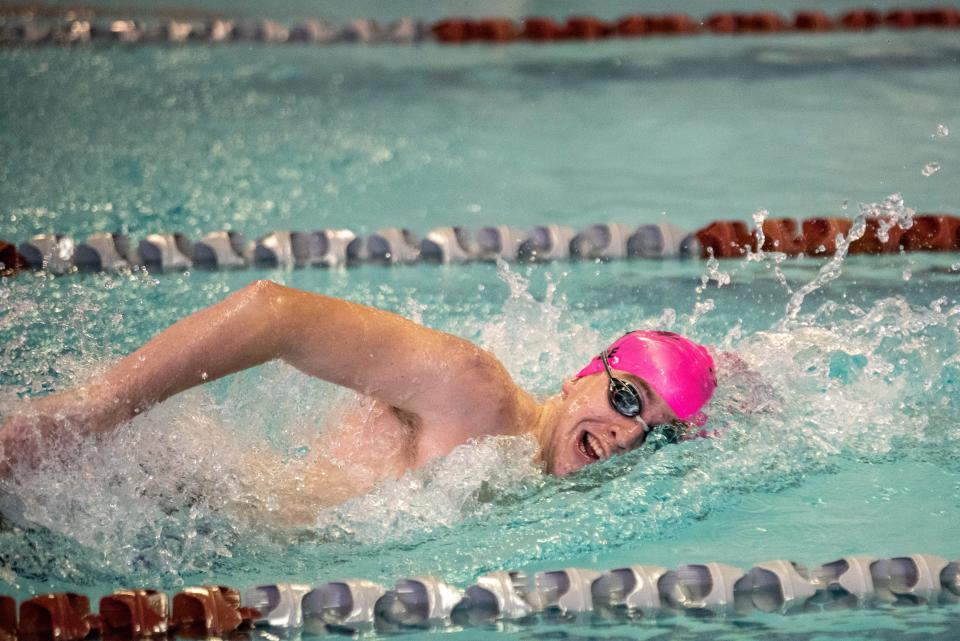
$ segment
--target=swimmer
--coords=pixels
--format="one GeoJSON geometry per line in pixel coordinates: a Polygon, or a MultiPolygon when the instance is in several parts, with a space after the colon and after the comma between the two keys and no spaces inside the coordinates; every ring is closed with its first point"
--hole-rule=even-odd
{"type": "Polygon", "coordinates": [[[326,455],[311,457],[306,481],[288,492],[291,500],[329,506],[370,490],[377,483],[417,469],[470,440],[487,436],[533,436],[539,444],[537,457],[548,473],[562,476],[640,446],[655,431],[672,441],[681,440],[706,420],[701,411],[717,388],[713,361],[706,348],[670,332],[635,331],[622,336],[561,386],[561,392],[540,402],[519,387],[494,355],[461,338],[425,327],[390,312],[261,280],[172,325],[86,385],[25,403],[0,427],[0,476],[8,476],[20,466],[31,467],[55,439],[103,434],[183,390],[278,358],[305,373],[358,392],[359,405],[345,412],[313,448],[326,455]],[[349,476],[352,469],[366,472],[349,476]]]}

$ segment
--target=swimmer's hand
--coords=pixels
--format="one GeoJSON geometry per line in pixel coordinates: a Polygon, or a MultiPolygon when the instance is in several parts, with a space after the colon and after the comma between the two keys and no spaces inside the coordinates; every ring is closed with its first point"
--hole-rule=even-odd
{"type": "Polygon", "coordinates": [[[9,477],[14,469],[25,467],[29,469],[37,467],[46,454],[64,444],[73,442],[84,437],[111,429],[117,422],[116,412],[109,400],[110,396],[97,386],[88,386],[26,402],[16,408],[0,427],[0,477],[9,477]]]}

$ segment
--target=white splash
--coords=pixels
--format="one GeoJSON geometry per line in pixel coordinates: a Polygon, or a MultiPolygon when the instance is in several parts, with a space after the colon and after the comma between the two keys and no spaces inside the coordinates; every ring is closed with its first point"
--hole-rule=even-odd
{"type": "Polygon", "coordinates": [[[880,203],[860,204],[860,211],[846,236],[838,234],[836,238],[836,253],[820,269],[816,277],[802,286],[792,294],[787,304],[784,315],[777,325],[777,329],[783,330],[796,320],[806,297],[838,278],[842,272],[842,267],[851,243],[862,237],[866,230],[866,218],[875,218],[878,222],[877,238],[885,241],[891,228],[896,224],[904,229],[910,228],[916,211],[905,206],[901,195],[897,193],[889,196],[880,203]]]}
{"type": "Polygon", "coordinates": [[[502,261],[497,264],[497,277],[509,287],[509,296],[498,313],[491,318],[474,319],[466,324],[467,334],[474,333],[479,337],[479,343],[494,353],[516,380],[551,393],[558,390],[563,376],[575,371],[591,358],[604,337],[582,324],[576,322],[569,316],[567,299],[558,292],[558,284],[548,277],[542,300],[538,300],[530,291],[530,282],[502,261]]]}
{"type": "Polygon", "coordinates": [[[532,461],[538,446],[535,439],[516,437],[489,437],[470,442],[456,448],[448,455],[433,462],[419,471],[411,472],[396,480],[385,481],[365,495],[324,511],[318,517],[316,527],[319,535],[334,539],[346,537],[364,543],[381,543],[385,541],[402,541],[428,534],[434,530],[454,527],[466,518],[481,516],[495,505],[545,482],[542,470],[532,461]]]}

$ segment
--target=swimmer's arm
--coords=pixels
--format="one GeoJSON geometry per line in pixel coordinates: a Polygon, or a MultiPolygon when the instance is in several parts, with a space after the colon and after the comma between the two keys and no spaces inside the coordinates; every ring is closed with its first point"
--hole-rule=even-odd
{"type": "Polygon", "coordinates": [[[480,435],[494,423],[501,425],[533,417],[519,416],[534,403],[515,384],[501,363],[490,353],[467,340],[420,325],[390,312],[302,291],[273,285],[281,302],[283,317],[292,321],[283,333],[279,350],[282,359],[306,373],[349,388],[426,419],[430,425],[444,425],[444,430],[429,436],[438,449],[461,443],[467,438],[480,435]]]}
{"type": "Polygon", "coordinates": [[[106,432],[151,406],[179,392],[216,378],[259,364],[276,357],[278,349],[278,312],[270,294],[273,288],[269,283],[258,281],[218,303],[181,320],[159,334],[135,352],[122,359],[105,373],[83,386],[29,401],[8,416],[0,429],[0,476],[8,475],[15,465],[35,466],[53,442],[106,432]]]}
{"type": "MultiPolygon", "coordinates": [[[[281,359],[311,375],[353,389],[401,409],[421,415],[448,417],[453,422],[466,413],[484,421],[478,412],[503,410],[498,404],[515,400],[516,387],[499,362],[489,353],[463,339],[418,325],[396,314],[339,299],[289,288],[267,281],[257,281],[216,304],[181,320],[123,359],[90,385],[34,402],[34,419],[55,416],[77,433],[104,432],[178,392],[274,359],[281,359]]],[[[8,433],[9,424],[0,433],[8,433]]]]}

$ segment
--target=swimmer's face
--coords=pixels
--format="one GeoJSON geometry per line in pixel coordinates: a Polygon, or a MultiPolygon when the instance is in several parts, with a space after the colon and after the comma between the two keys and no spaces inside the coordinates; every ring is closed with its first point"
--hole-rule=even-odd
{"type": "Polygon", "coordinates": [[[606,459],[613,455],[630,451],[644,442],[648,426],[676,422],[677,417],[667,404],[644,380],[632,374],[618,370],[612,370],[615,376],[633,384],[641,395],[643,403],[642,415],[635,417],[624,417],[612,407],[607,396],[608,378],[600,373],[569,381],[564,384],[559,407],[559,415],[550,432],[544,434],[543,456],[550,473],[561,476],[575,472],[590,463],[606,459]]]}

